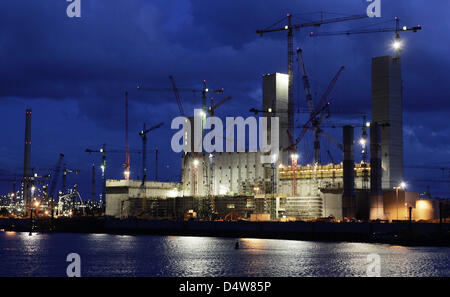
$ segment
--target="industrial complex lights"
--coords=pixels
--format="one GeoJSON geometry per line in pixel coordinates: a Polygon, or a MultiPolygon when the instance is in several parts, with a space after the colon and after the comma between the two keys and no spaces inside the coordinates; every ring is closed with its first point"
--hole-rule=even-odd
{"type": "Polygon", "coordinates": [[[406,183],[405,182],[401,182],[399,187],[402,189],[405,189],[406,187],[406,183]]]}
{"type": "Polygon", "coordinates": [[[392,44],[392,46],[395,51],[399,51],[402,47],[402,42],[399,40],[395,40],[392,44]]]}

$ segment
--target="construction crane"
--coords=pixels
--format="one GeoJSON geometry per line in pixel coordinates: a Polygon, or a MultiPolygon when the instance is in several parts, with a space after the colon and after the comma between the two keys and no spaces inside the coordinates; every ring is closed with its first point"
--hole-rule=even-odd
{"type": "MultiPolygon", "coordinates": [[[[147,129],[145,123],[143,125],[143,130],[139,131],[139,135],[142,139],[142,145],[143,143],[142,152],[142,171],[143,169],[142,175],[141,192],[145,192],[145,185],[147,168],[146,167],[146,159],[147,151],[146,147],[147,143],[147,134],[152,131],[156,129],[157,129],[163,125],[162,121],[161,123],[158,124],[151,127],[147,129]]],[[[142,213],[146,212],[145,211],[146,200],[145,193],[144,194],[142,198],[142,213]]],[[[156,159],[157,157],[158,153],[157,149],[155,152],[156,154],[156,159]]]]}
{"type": "Polygon", "coordinates": [[[172,75],[169,75],[169,78],[172,84],[172,86],[175,96],[179,110],[181,116],[183,116],[185,115],[181,100],[179,93],[179,91],[177,87],[176,86],[174,79],[172,75]]]}
{"type": "Polygon", "coordinates": [[[125,157],[124,172],[124,176],[125,180],[129,180],[130,176],[130,156],[129,151],[128,132],[128,92],[125,92],[125,134],[126,148],[125,157]]]}
{"type": "Polygon", "coordinates": [[[306,95],[306,99],[309,113],[312,113],[314,110],[313,97],[312,99],[311,89],[310,85],[309,78],[306,72],[306,67],[304,62],[303,53],[302,49],[298,48],[297,49],[297,58],[299,63],[299,67],[301,71],[304,90],[306,95]]]}
{"type": "MultiPolygon", "coordinates": [[[[106,177],[105,173],[106,169],[106,156],[107,152],[110,153],[123,153],[127,151],[119,150],[106,150],[106,144],[103,144],[102,148],[101,148],[97,150],[89,149],[89,148],[84,151],[90,154],[93,153],[101,153],[102,155],[102,163],[101,167],[102,175],[102,201],[105,202],[106,196],[106,177]]],[[[141,153],[139,152],[133,152],[136,153],[141,153]]]]}
{"type": "Polygon", "coordinates": [[[58,161],[56,166],[55,166],[53,178],[49,189],[48,196],[50,199],[49,204],[50,202],[51,210],[51,215],[52,221],[53,223],[54,213],[54,208],[55,194],[57,182],[60,173],[61,167],[62,161],[63,163],[64,154],[60,153],[58,161]]]}
{"type": "Polygon", "coordinates": [[[62,179],[62,185],[61,190],[62,194],[66,194],[66,190],[67,176],[68,173],[73,173],[77,175],[80,171],[79,169],[69,169],[66,164],[63,164],[62,179]]]}
{"type": "Polygon", "coordinates": [[[203,88],[201,90],[197,89],[183,88],[177,88],[174,82],[174,79],[172,75],[170,75],[169,78],[171,80],[172,88],[145,88],[138,84],[137,89],[139,91],[162,92],[170,91],[174,91],[177,103],[180,113],[180,115],[184,116],[184,112],[179,94],[179,92],[192,92],[193,94],[200,93],[202,96],[202,108],[206,115],[208,108],[206,104],[207,94],[210,93],[223,94],[224,90],[223,88],[219,89],[211,89],[207,88],[206,84],[206,80],[202,81],[203,88]]]}
{"type": "Polygon", "coordinates": [[[139,135],[142,139],[143,146],[142,151],[142,166],[143,170],[142,175],[142,182],[141,186],[143,187],[145,186],[146,176],[146,170],[147,172],[146,165],[146,153],[147,135],[148,133],[156,129],[161,127],[163,124],[162,122],[158,124],[151,127],[147,129],[145,124],[144,122],[143,128],[144,129],[139,132],[139,135]]]}
{"type": "Polygon", "coordinates": [[[324,119],[329,117],[329,108],[330,102],[326,102],[341,73],[345,69],[343,65],[338,71],[329,84],[326,90],[317,103],[316,107],[314,107],[310,87],[309,80],[307,75],[301,48],[298,48],[297,50],[298,60],[300,64],[300,68],[302,69],[302,79],[303,81],[307,104],[310,111],[310,116],[296,140],[294,142],[293,139],[292,134],[288,134],[291,140],[292,145],[287,149],[293,151],[297,152],[297,145],[306,133],[308,129],[312,129],[314,134],[314,164],[321,164],[320,144],[320,140],[319,136],[324,133],[320,126],[324,119]]]}
{"type": "Polygon", "coordinates": [[[365,34],[375,33],[390,32],[395,32],[395,40],[393,44],[393,47],[396,52],[396,55],[399,56],[402,46],[400,39],[400,32],[411,31],[416,32],[422,29],[422,27],[420,24],[414,27],[410,27],[404,26],[400,27],[399,21],[399,17],[396,16],[394,19],[395,23],[395,28],[387,28],[365,29],[360,29],[343,31],[325,32],[310,32],[310,37],[325,36],[342,35],[365,34]]]}
{"type": "Polygon", "coordinates": [[[334,18],[317,21],[308,22],[300,24],[292,24],[292,14],[288,14],[276,23],[277,24],[281,23],[287,19],[287,25],[276,28],[268,28],[261,30],[256,30],[256,33],[262,36],[266,33],[276,32],[283,31],[287,31],[288,69],[288,130],[291,135],[293,134],[294,118],[293,77],[293,60],[294,56],[293,43],[293,30],[298,30],[305,27],[318,27],[325,24],[335,23],[366,18],[369,16],[365,15],[358,15],[343,17],[334,18]]]}
{"type": "MultiPolygon", "coordinates": [[[[315,108],[314,107],[308,75],[307,76],[302,50],[299,48],[297,48],[297,52],[299,65],[302,72],[302,78],[304,89],[306,96],[307,105],[310,112],[310,116],[314,118],[311,123],[314,134],[314,163],[319,164],[321,163],[320,141],[319,136],[323,131],[320,127],[321,124],[324,119],[329,117],[329,111],[328,107],[329,103],[325,106],[327,106],[323,111],[316,115],[314,113],[315,108]],[[326,110],[328,113],[324,118],[324,116],[326,110]]],[[[340,74],[344,69],[343,65],[330,83],[327,89],[319,101],[318,108],[326,101],[340,74]]]]}
{"type": "Polygon", "coordinates": [[[216,109],[220,106],[229,101],[232,99],[229,95],[228,97],[224,98],[214,105],[214,98],[211,98],[211,105],[208,110],[208,114],[209,113],[211,117],[214,117],[214,113],[215,109],[216,109]]]}
{"type": "Polygon", "coordinates": [[[103,144],[102,148],[101,148],[97,150],[87,149],[84,151],[90,154],[91,153],[101,153],[102,155],[102,163],[101,167],[102,175],[102,194],[101,201],[105,202],[106,196],[106,180],[105,176],[106,166],[106,144],[103,144]]]}

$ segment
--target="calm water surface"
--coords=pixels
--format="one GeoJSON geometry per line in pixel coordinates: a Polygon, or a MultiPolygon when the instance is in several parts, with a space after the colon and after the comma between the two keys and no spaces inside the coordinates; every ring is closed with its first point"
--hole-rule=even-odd
{"type": "Polygon", "coordinates": [[[65,276],[67,264],[66,258],[69,253],[78,253],[81,258],[81,276],[365,276],[367,267],[367,254],[378,253],[381,259],[381,276],[450,276],[450,248],[434,247],[405,247],[380,244],[352,243],[330,243],[299,241],[256,239],[239,239],[240,249],[234,249],[236,239],[205,237],[153,236],[132,236],[97,234],[34,234],[10,232],[0,232],[0,276],[65,276]]]}

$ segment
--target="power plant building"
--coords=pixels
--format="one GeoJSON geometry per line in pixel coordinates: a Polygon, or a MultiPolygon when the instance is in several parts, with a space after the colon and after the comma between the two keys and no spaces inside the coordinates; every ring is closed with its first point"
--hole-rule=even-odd
{"type": "MultiPolygon", "coordinates": [[[[337,164],[317,164],[292,166],[287,149],[290,144],[288,133],[288,75],[279,73],[263,75],[263,117],[279,116],[280,156],[273,164],[261,162],[261,157],[265,154],[260,151],[251,151],[210,153],[200,152],[182,154],[182,183],[145,182],[147,194],[143,194],[141,182],[130,181],[126,185],[119,181],[108,181],[106,215],[117,216],[130,216],[140,212],[130,208],[146,209],[145,203],[135,200],[145,197],[155,205],[159,203],[171,209],[169,217],[180,217],[183,212],[195,213],[204,219],[218,218],[223,219],[231,215],[247,219],[260,218],[281,220],[286,219],[303,220],[330,217],[340,220],[347,218],[376,219],[397,219],[393,214],[393,187],[399,185],[403,175],[402,166],[402,100],[400,59],[391,57],[381,57],[372,59],[372,103],[373,115],[371,129],[371,160],[354,163],[354,152],[353,127],[346,125],[344,144],[344,162],[337,164]],[[371,181],[370,190],[366,187],[369,176],[371,181]],[[130,209],[126,210],[126,204],[130,209]]],[[[396,209],[402,203],[401,219],[405,218],[405,203],[414,208],[419,194],[399,191],[406,199],[395,200],[396,209]]],[[[421,203],[428,207],[428,203],[421,203]]]]}

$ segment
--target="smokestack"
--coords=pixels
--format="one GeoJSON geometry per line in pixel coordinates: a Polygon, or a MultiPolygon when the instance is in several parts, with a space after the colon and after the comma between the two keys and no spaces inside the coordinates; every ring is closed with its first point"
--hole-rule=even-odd
{"type": "Polygon", "coordinates": [[[30,168],[31,156],[31,116],[32,112],[31,109],[26,109],[25,137],[24,154],[24,164],[23,187],[23,200],[25,204],[25,208],[28,209],[31,198],[31,172],[30,168]]]}
{"type": "Polygon", "coordinates": [[[371,170],[370,175],[370,219],[382,219],[384,216],[383,198],[382,187],[382,178],[381,155],[381,128],[379,123],[375,122],[371,123],[370,132],[370,166],[371,170]]]}
{"type": "Polygon", "coordinates": [[[353,218],[355,215],[355,204],[354,177],[354,127],[347,125],[343,127],[343,187],[343,216],[349,218],[353,218]]]}

